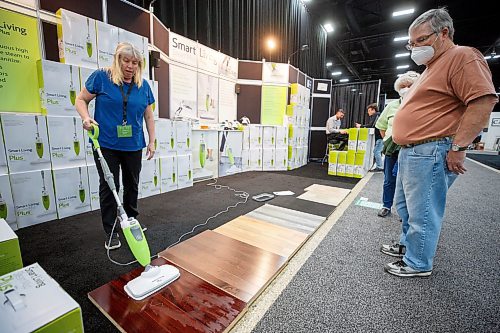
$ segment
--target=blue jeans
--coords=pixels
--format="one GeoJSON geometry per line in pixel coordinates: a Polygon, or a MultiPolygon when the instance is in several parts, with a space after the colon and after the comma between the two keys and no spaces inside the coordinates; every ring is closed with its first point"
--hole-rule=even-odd
{"type": "Polygon", "coordinates": [[[407,246],[403,261],[410,267],[419,271],[430,271],[433,267],[433,262],[440,234],[446,203],[447,190],[458,176],[447,169],[446,156],[451,144],[451,138],[445,138],[438,141],[423,144],[408,148],[402,148],[399,153],[398,164],[399,168],[396,181],[395,205],[402,222],[402,232],[400,238],[400,244],[407,246]]]}
{"type": "Polygon", "coordinates": [[[384,163],[384,172],[383,195],[382,199],[383,203],[383,207],[389,209],[392,207],[395,193],[396,181],[396,177],[393,172],[394,167],[398,160],[398,155],[394,156],[385,156],[384,163]]]}
{"type": "Polygon", "coordinates": [[[382,169],[384,165],[383,162],[382,152],[383,146],[383,140],[381,139],[377,139],[379,140],[376,140],[374,148],[374,155],[376,166],[376,168],[382,169]]]}

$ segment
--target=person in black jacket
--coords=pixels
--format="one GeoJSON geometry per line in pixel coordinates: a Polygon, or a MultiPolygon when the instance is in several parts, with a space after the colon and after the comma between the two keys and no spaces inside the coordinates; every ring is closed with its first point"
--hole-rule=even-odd
{"type": "MultiPolygon", "coordinates": [[[[369,171],[380,172],[378,171],[383,171],[383,159],[382,154],[383,142],[382,137],[379,130],[375,129],[375,143],[374,150],[375,168],[369,171]]],[[[369,116],[366,124],[362,124],[356,123],[356,128],[375,128],[375,125],[380,114],[378,111],[378,107],[376,103],[373,103],[367,106],[367,112],[369,116]]]]}

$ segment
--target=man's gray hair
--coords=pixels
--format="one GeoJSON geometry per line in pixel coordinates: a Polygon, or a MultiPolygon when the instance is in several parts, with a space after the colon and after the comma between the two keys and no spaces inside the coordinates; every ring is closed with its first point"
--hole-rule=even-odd
{"type": "Polygon", "coordinates": [[[437,33],[441,32],[443,28],[448,28],[449,32],[448,34],[450,39],[453,41],[454,32],[453,21],[446,8],[444,6],[443,8],[433,9],[429,10],[421,15],[413,21],[408,30],[410,30],[427,22],[429,22],[431,28],[433,32],[437,33]]]}

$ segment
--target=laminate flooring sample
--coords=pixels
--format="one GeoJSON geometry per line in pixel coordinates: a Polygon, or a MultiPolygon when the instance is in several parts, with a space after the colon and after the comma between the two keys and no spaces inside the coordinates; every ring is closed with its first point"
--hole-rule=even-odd
{"type": "Polygon", "coordinates": [[[304,189],[306,192],[297,197],[298,199],[307,200],[314,202],[335,206],[338,206],[346,197],[352,190],[336,187],[326,186],[324,185],[314,184],[304,189]]]}

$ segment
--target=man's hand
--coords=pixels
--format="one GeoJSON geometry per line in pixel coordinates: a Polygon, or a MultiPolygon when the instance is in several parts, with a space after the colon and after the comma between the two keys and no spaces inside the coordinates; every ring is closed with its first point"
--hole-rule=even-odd
{"type": "Polygon", "coordinates": [[[346,130],[340,130],[339,133],[342,134],[348,134],[348,131],[346,130]]]}
{"type": "Polygon", "coordinates": [[[150,160],[154,157],[155,153],[155,148],[154,141],[153,143],[149,143],[147,147],[147,153],[146,151],[147,160],[150,160]]]}
{"type": "Polygon", "coordinates": [[[449,150],[446,158],[447,162],[448,169],[452,172],[456,174],[463,174],[467,171],[464,166],[464,159],[465,161],[466,152],[464,151],[458,151],[456,152],[449,150]]]}

